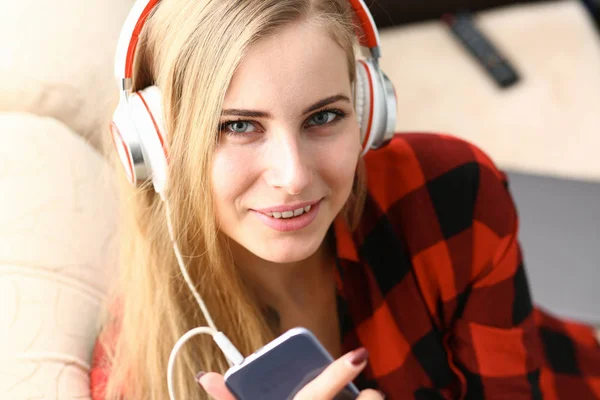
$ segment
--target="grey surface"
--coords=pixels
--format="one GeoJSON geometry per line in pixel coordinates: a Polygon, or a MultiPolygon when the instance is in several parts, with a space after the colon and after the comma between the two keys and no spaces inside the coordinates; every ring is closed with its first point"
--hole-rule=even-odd
{"type": "Polygon", "coordinates": [[[600,183],[585,182],[518,173],[508,171],[509,186],[517,207],[520,221],[520,238],[534,302],[558,315],[600,325],[600,183]]]}

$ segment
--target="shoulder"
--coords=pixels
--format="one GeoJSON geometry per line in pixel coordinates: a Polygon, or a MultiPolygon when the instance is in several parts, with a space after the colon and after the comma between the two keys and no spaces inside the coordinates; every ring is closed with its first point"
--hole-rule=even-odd
{"type": "MultiPolygon", "coordinates": [[[[474,144],[447,134],[409,132],[396,134],[386,146],[369,152],[365,157],[369,198],[407,242],[409,252],[414,255],[436,244],[463,234],[483,233],[481,229],[492,232],[499,239],[514,232],[516,228],[516,214],[512,200],[507,188],[506,176],[494,164],[488,155],[474,144]]],[[[462,243],[474,245],[473,239],[462,243]]]]}
{"type": "Polygon", "coordinates": [[[443,134],[399,133],[384,147],[370,152],[364,157],[367,174],[367,201],[360,227],[369,251],[372,260],[387,260],[385,265],[371,265],[374,275],[382,282],[399,282],[409,269],[413,271],[430,313],[436,316],[439,299],[452,299],[467,289],[474,279],[486,271],[491,262],[505,252],[516,236],[517,226],[516,212],[507,185],[506,177],[483,151],[471,143],[452,136],[443,134]],[[390,272],[391,266],[403,265],[403,272],[390,272]]]}
{"type": "Polygon", "coordinates": [[[458,180],[480,175],[482,169],[491,174],[494,180],[505,181],[506,177],[494,164],[488,155],[475,145],[464,140],[451,135],[438,133],[396,133],[394,137],[385,147],[368,152],[364,159],[369,173],[369,189],[376,192],[392,183],[407,192],[418,188],[429,183],[444,180],[458,180]]]}

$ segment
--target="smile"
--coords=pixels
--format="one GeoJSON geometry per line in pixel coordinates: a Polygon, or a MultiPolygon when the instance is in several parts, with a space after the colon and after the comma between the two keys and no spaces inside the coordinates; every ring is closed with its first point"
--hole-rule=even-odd
{"type": "Polygon", "coordinates": [[[295,210],[291,211],[279,212],[268,212],[263,214],[265,214],[271,217],[278,219],[280,218],[287,219],[299,216],[310,211],[311,207],[310,205],[303,208],[299,208],[295,210]]]}
{"type": "Polygon", "coordinates": [[[311,225],[318,215],[322,199],[316,203],[288,211],[268,211],[270,212],[252,210],[253,214],[257,216],[260,221],[270,228],[280,232],[289,232],[301,230],[311,225]]]}

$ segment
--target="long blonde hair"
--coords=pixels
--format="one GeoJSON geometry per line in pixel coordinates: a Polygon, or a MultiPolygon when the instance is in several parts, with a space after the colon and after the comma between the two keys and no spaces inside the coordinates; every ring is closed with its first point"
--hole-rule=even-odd
{"type": "MultiPolygon", "coordinates": [[[[171,207],[174,230],[189,272],[217,325],[246,356],[274,337],[255,298],[238,276],[225,239],[219,234],[211,192],[210,170],[224,96],[234,72],[251,45],[262,38],[271,35],[288,23],[305,21],[323,26],[346,52],[351,81],[354,82],[355,62],[353,49],[355,42],[351,8],[345,0],[162,0],[149,18],[140,38],[134,71],[134,91],[155,84],[162,89],[163,109],[169,152],[169,189],[166,195],[171,207]]],[[[107,351],[110,372],[106,393],[106,399],[167,399],[166,366],[172,346],[187,330],[207,324],[178,269],[167,229],[164,206],[149,184],[135,190],[121,177],[119,185],[121,197],[119,275],[112,292],[101,341],[107,351]]],[[[201,335],[189,341],[179,352],[175,366],[175,390],[179,399],[206,397],[195,382],[194,375],[199,370],[224,372],[229,366],[209,336],[201,335]]],[[[365,197],[364,168],[360,160],[353,190],[342,212],[351,227],[356,225],[365,197]]],[[[119,162],[110,148],[114,163],[119,162]]]]}

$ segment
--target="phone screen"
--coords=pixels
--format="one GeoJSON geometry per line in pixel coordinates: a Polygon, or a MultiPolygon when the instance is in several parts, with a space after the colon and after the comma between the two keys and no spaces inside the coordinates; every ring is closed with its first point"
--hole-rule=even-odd
{"type": "MultiPolygon", "coordinates": [[[[330,355],[311,332],[303,328],[294,328],[248,357],[240,367],[235,367],[225,375],[225,382],[230,391],[240,400],[253,400],[257,399],[272,400],[292,399],[303,387],[321,373],[333,360],[330,355]]],[[[356,399],[358,395],[358,390],[352,383],[336,396],[334,400],[345,400],[356,399]]]]}

